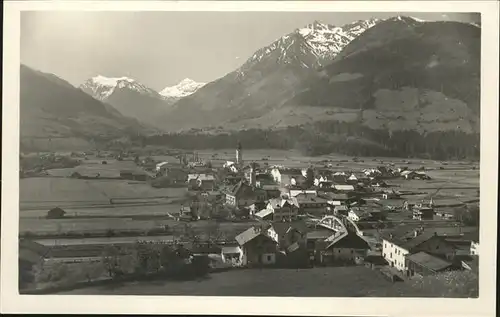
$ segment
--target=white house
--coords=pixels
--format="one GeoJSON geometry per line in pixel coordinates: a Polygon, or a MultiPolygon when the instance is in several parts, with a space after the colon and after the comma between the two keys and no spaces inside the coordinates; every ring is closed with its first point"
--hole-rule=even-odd
{"type": "Polygon", "coordinates": [[[168,162],[165,161],[157,164],[156,165],[156,171],[158,172],[162,172],[166,170],[168,165],[168,162]]]}
{"type": "Polygon", "coordinates": [[[223,246],[222,249],[222,258],[225,263],[230,263],[234,266],[238,266],[242,265],[243,259],[243,250],[238,246],[223,246]]]}
{"type": "Polygon", "coordinates": [[[326,182],[328,181],[327,177],[323,176],[317,176],[316,178],[315,176],[314,182],[314,186],[319,186],[321,183],[326,182]]]}
{"type": "Polygon", "coordinates": [[[413,275],[408,269],[406,258],[408,255],[420,252],[428,252],[435,254],[443,255],[445,257],[449,257],[455,254],[455,248],[442,237],[438,236],[435,232],[431,231],[426,232],[418,229],[414,229],[402,234],[390,234],[383,237],[382,248],[382,257],[388,262],[391,267],[394,267],[400,271],[413,275]]]}
{"type": "Polygon", "coordinates": [[[479,241],[471,241],[470,252],[471,255],[479,255],[479,241]]]}
{"type": "Polygon", "coordinates": [[[350,209],[348,213],[348,218],[353,221],[356,222],[361,220],[366,217],[366,212],[363,211],[356,207],[354,207],[350,209]]]}

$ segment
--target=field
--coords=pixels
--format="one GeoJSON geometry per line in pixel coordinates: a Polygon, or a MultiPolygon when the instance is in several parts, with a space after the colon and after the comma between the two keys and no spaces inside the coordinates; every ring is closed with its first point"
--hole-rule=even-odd
{"type": "Polygon", "coordinates": [[[440,289],[434,290],[430,289],[412,288],[410,284],[406,282],[392,283],[385,279],[380,272],[364,267],[322,267],[324,268],[300,269],[244,269],[212,274],[204,279],[185,281],[170,281],[136,282],[85,288],[58,293],[58,294],[81,295],[89,294],[96,295],[178,295],[203,296],[256,296],[329,297],[396,297],[400,296],[411,297],[426,297],[439,296],[440,289]]]}

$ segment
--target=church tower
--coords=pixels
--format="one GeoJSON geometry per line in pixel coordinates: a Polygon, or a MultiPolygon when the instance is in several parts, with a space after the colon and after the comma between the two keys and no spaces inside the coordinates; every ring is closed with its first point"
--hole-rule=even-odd
{"type": "Polygon", "coordinates": [[[240,142],[238,142],[236,150],[236,165],[241,166],[243,165],[243,152],[242,147],[240,142]]]}

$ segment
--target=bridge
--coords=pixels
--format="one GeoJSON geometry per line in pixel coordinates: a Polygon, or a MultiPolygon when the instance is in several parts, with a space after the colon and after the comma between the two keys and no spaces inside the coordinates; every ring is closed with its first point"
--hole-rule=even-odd
{"type": "Polygon", "coordinates": [[[341,218],[331,215],[327,215],[329,216],[325,216],[316,223],[317,226],[320,226],[336,232],[347,232],[348,230],[356,232],[357,235],[362,236],[363,234],[359,227],[358,227],[356,223],[346,217],[341,218]]]}

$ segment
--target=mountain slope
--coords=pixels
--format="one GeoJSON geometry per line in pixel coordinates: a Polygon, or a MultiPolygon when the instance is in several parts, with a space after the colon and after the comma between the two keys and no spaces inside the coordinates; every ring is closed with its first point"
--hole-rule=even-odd
{"type": "Polygon", "coordinates": [[[165,128],[170,130],[189,129],[195,127],[216,127],[221,126],[241,128],[238,122],[262,117],[272,111],[276,111],[286,99],[292,98],[304,79],[317,76],[316,69],[334,57],[341,49],[362,32],[376,24],[376,20],[359,21],[340,28],[316,22],[282,37],[268,46],[258,50],[238,69],[215,81],[207,84],[194,93],[178,101],[164,118],[165,128]]]}
{"type": "Polygon", "coordinates": [[[107,140],[120,137],[127,134],[134,135],[146,130],[137,121],[123,116],[111,107],[95,99],[63,80],[54,75],[36,71],[24,65],[20,65],[20,132],[21,142],[28,146],[33,145],[33,148],[41,140],[66,140],[71,143],[85,144],[92,140],[107,140]]]}
{"type": "Polygon", "coordinates": [[[324,67],[321,72],[322,76],[306,83],[302,92],[286,102],[287,107],[308,109],[313,108],[317,111],[317,117],[353,122],[357,120],[362,124],[375,129],[402,130],[414,130],[420,133],[439,131],[456,130],[471,133],[479,133],[480,53],[480,28],[469,24],[454,22],[423,22],[408,18],[398,17],[379,24],[351,42],[337,57],[332,63],[324,67]],[[347,119],[345,113],[352,114],[347,119]]]}
{"type": "Polygon", "coordinates": [[[129,117],[134,118],[146,124],[158,127],[159,123],[158,118],[166,112],[168,107],[177,100],[167,101],[159,93],[149,88],[133,79],[127,77],[111,78],[99,75],[89,79],[79,87],[80,89],[96,99],[111,105],[123,115],[129,117]]]}

